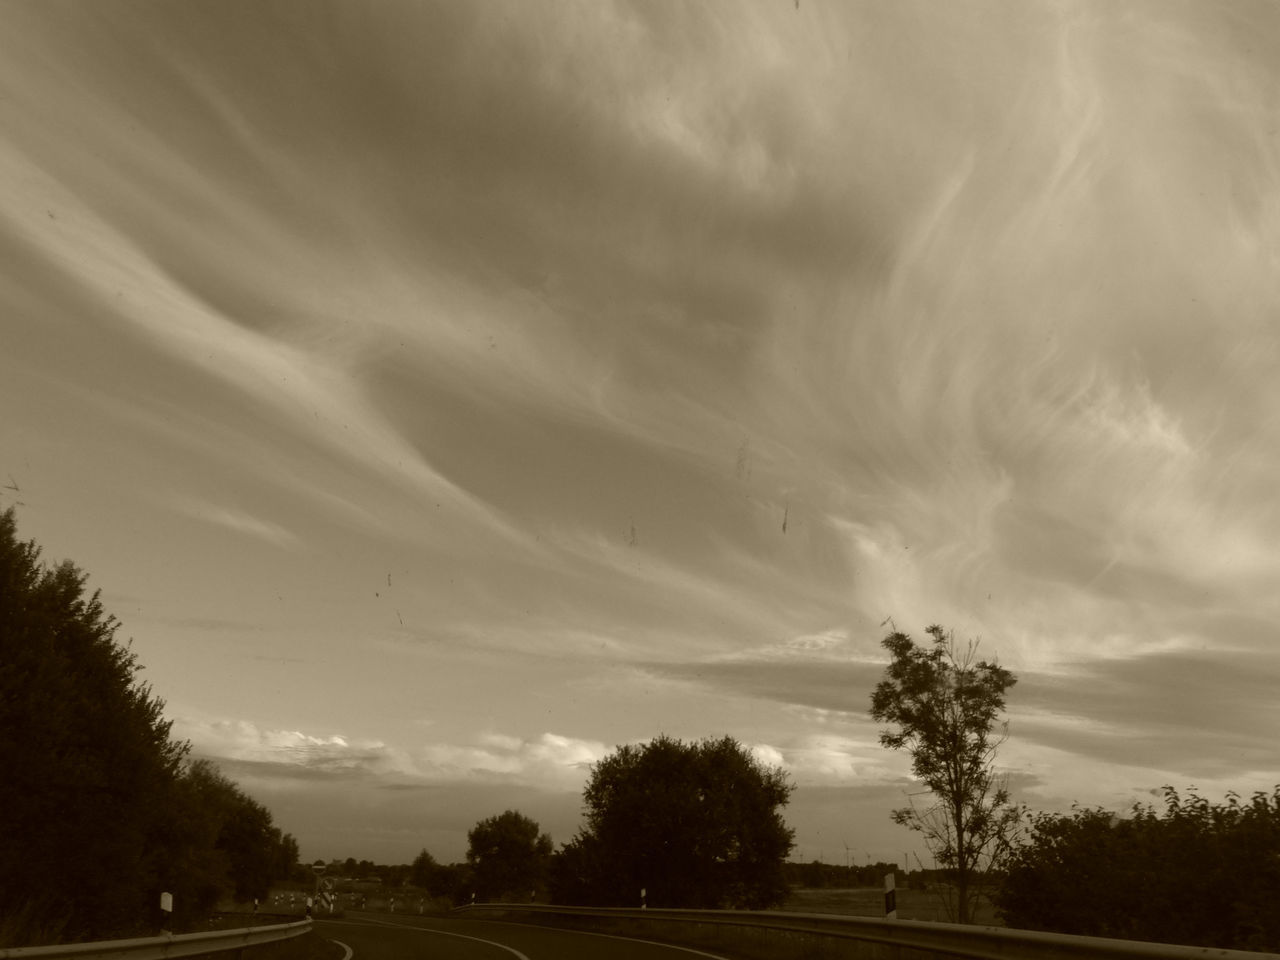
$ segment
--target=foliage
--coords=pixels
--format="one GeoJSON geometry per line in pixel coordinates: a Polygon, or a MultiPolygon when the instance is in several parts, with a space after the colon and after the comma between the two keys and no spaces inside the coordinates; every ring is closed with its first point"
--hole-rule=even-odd
{"type": "Polygon", "coordinates": [[[441,868],[439,879],[441,895],[450,898],[455,905],[471,902],[476,892],[476,887],[473,868],[467,863],[452,863],[441,868]]]}
{"type": "Polygon", "coordinates": [[[639,888],[633,882],[627,890],[622,890],[620,883],[607,885],[612,865],[599,839],[590,832],[580,832],[553,855],[550,871],[551,902],[559,904],[607,906],[636,906],[639,902],[639,888]]]}
{"type": "Polygon", "coordinates": [[[434,896],[437,892],[432,888],[441,866],[424,847],[412,863],[409,881],[413,886],[426,890],[434,896]]]}
{"type": "Polygon", "coordinates": [[[247,795],[208,760],[197,760],[187,767],[183,783],[195,808],[189,814],[190,821],[200,823],[205,834],[197,850],[221,872],[217,886],[220,892],[228,892],[239,902],[266,898],[273,880],[288,876],[297,860],[297,842],[274,826],[270,811],[247,795]]]}
{"type": "Polygon", "coordinates": [[[976,642],[959,649],[952,634],[933,624],[927,631],[933,640],[931,648],[918,647],[909,636],[895,629],[881,644],[893,655],[884,678],[873,691],[871,717],[894,726],[880,733],[880,743],[891,749],[909,749],[914,773],[932,793],[933,805],[921,809],[913,803],[892,813],[894,821],[921,833],[929,849],[952,881],[948,909],[959,923],[970,922],[984,875],[999,865],[1019,824],[1021,812],[1010,803],[1006,784],[994,773],[994,757],[1007,732],[1007,722],[1002,723],[999,736],[992,733],[1005,703],[1006,691],[1017,682],[1014,674],[994,663],[976,660],[976,642]]]}
{"type": "Polygon", "coordinates": [[[424,848],[410,866],[409,883],[426,891],[431,897],[445,897],[453,899],[455,903],[467,902],[475,889],[472,868],[465,864],[442,865],[424,848]]]}
{"type": "Polygon", "coordinates": [[[468,833],[469,847],[466,860],[473,870],[474,892],[479,900],[527,900],[531,891],[545,888],[549,861],[552,853],[552,842],[550,836],[541,832],[537,822],[515,811],[508,810],[502,814],[479,821],[468,833]]]}
{"type": "Polygon", "coordinates": [[[1185,798],[1166,785],[1163,815],[1151,806],[1135,805],[1127,818],[1099,808],[1076,809],[1070,814],[1040,814],[1030,817],[1030,831],[1025,843],[1014,850],[993,900],[1009,926],[1068,933],[1214,947],[1280,952],[1280,915],[1274,907],[1280,900],[1280,785],[1271,794],[1255,793],[1247,803],[1233,793],[1216,805],[1192,791],[1185,798]]]}
{"type": "MultiPolygon", "coordinates": [[[[374,883],[394,890],[407,884],[425,888],[415,877],[415,864],[376,864],[368,860],[357,860],[351,856],[344,860],[340,858],[331,859],[326,866],[326,877],[341,881],[336,889],[350,891],[353,883],[374,883]]],[[[304,867],[303,873],[306,880],[313,881],[314,877],[309,867],[304,867]]],[[[436,862],[424,849],[418,857],[426,856],[432,865],[436,862]]],[[[439,867],[443,871],[449,868],[439,867]]]]}
{"type": "Polygon", "coordinates": [[[25,904],[31,935],[77,937],[121,932],[121,920],[146,911],[146,892],[154,869],[156,813],[181,762],[184,746],[171,742],[161,703],[137,678],[135,656],[113,640],[118,622],[104,611],[98,593],[83,597],[85,577],[70,561],[48,568],[39,562],[40,548],[17,540],[13,508],[0,515],[0,642],[4,656],[0,675],[0,808],[5,811],[5,841],[0,847],[0,904],[25,904]]]}
{"type": "Polygon", "coordinates": [[[687,744],[664,735],[644,745],[624,745],[595,765],[583,795],[587,810],[585,828],[557,855],[552,892],[556,902],[635,906],[644,888],[649,906],[762,908],[781,903],[788,893],[782,867],[792,846],[793,832],[784,822],[778,809],[786,804],[793,788],[780,769],[765,767],[730,736],[687,744]]]}
{"type": "Polygon", "coordinates": [[[161,890],[175,894],[175,907],[191,913],[224,892],[261,890],[257,846],[266,836],[281,859],[285,838],[270,827],[270,814],[241,794],[222,819],[192,783],[193,769],[185,766],[186,744],[172,740],[161,702],[137,676],[141,668],[128,648],[116,642],[118,622],[103,609],[98,592],[85,597],[85,575],[69,562],[46,568],[35,543],[18,541],[13,508],[0,515],[0,771],[0,810],[4,811],[4,841],[0,845],[0,932],[5,944],[19,945],[154,933],[161,890]],[[244,869],[232,876],[220,867],[244,869]]]}

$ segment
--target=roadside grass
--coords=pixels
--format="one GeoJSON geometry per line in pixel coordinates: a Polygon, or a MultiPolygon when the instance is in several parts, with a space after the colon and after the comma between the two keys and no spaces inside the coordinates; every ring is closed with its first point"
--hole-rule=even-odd
{"type": "MultiPolygon", "coordinates": [[[[793,888],[789,897],[780,909],[791,912],[830,914],[865,917],[884,917],[884,897],[882,888],[867,888],[793,888]]],[[[903,919],[948,922],[948,915],[941,891],[920,890],[905,888],[896,890],[897,917],[903,919]]],[[[983,897],[976,911],[975,924],[985,926],[1002,926],[991,903],[983,897]]]]}

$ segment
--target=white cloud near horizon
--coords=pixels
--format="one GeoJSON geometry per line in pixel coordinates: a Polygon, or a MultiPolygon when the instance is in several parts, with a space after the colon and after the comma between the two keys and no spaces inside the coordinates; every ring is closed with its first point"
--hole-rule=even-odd
{"type": "Polygon", "coordinates": [[[591,767],[609,752],[601,742],[577,739],[547,732],[531,740],[497,733],[480,734],[470,743],[428,743],[394,746],[378,741],[350,739],[339,734],[316,736],[293,730],[265,729],[248,720],[200,721],[182,718],[175,721],[174,736],[190,741],[195,756],[252,765],[258,779],[291,779],[295,777],[331,776],[339,779],[357,777],[375,785],[381,783],[399,788],[471,781],[500,782],[555,791],[579,792],[591,767]]]}

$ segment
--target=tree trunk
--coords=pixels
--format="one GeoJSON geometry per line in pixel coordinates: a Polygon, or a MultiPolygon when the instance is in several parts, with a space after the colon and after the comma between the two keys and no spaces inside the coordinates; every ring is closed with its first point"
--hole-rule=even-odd
{"type": "Polygon", "coordinates": [[[963,819],[964,809],[962,800],[957,799],[954,808],[954,824],[957,849],[957,870],[956,883],[957,905],[957,919],[960,924],[967,924],[971,922],[968,896],[970,864],[968,860],[968,854],[963,819]]]}

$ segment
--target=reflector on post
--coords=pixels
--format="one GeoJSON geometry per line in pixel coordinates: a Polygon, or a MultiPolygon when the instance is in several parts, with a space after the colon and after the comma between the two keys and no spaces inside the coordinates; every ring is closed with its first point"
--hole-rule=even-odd
{"type": "Polygon", "coordinates": [[[173,897],[171,892],[162,892],[160,896],[160,908],[161,912],[160,931],[161,935],[170,935],[171,919],[173,904],[173,897]]]}

